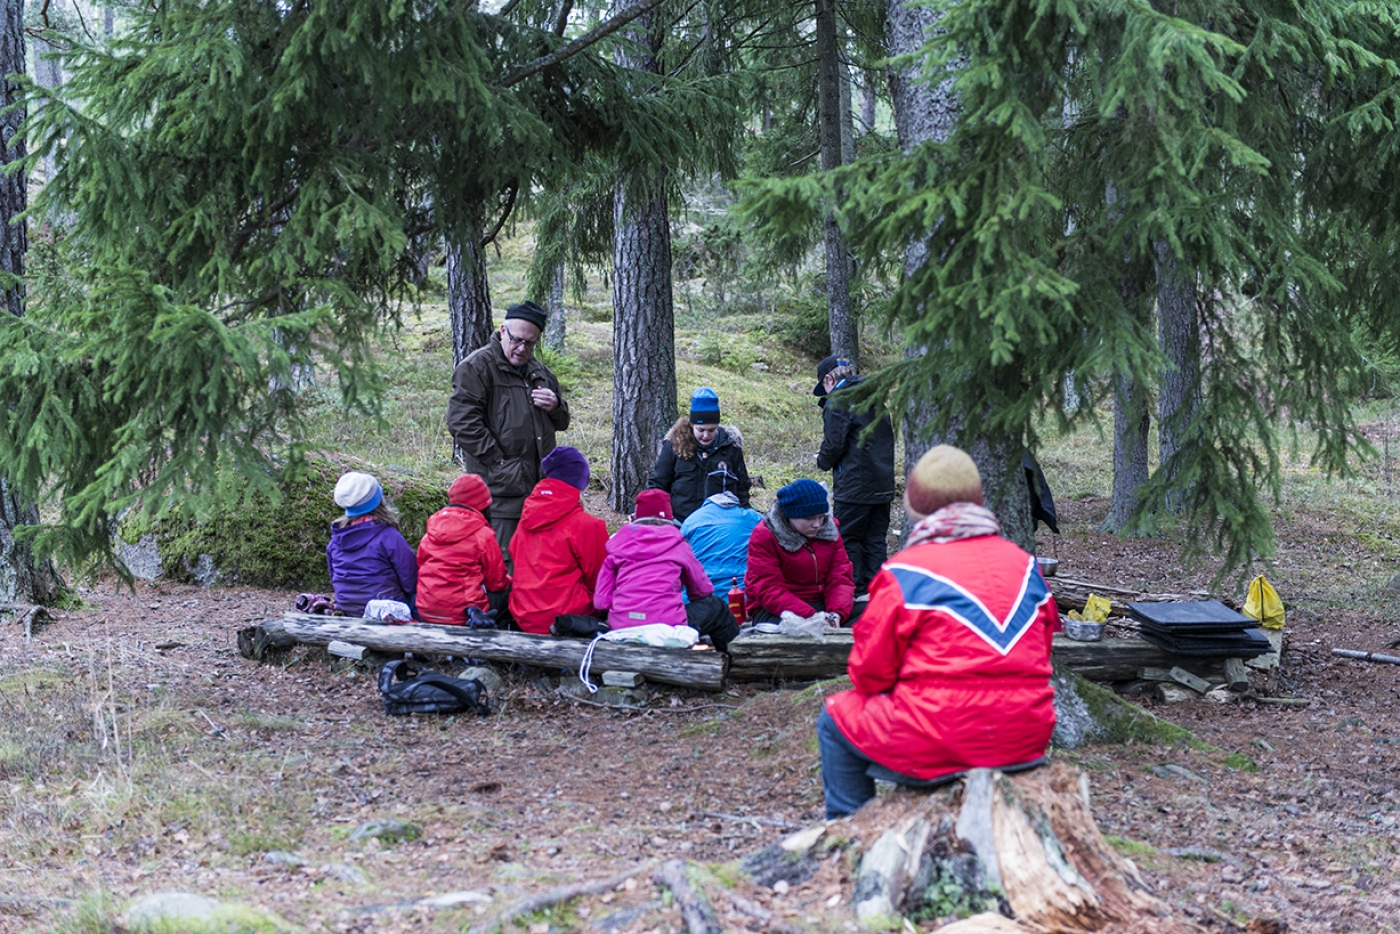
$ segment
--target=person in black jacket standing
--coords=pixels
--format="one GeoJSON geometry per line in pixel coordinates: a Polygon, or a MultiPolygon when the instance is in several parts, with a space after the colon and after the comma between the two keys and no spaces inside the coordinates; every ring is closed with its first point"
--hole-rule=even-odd
{"type": "Polygon", "coordinates": [[[699,508],[710,495],[726,491],[736,494],[741,506],[749,507],[751,485],[742,450],[742,438],[737,429],[720,424],[719,400],[716,393],[708,387],[701,387],[692,394],[689,415],[681,417],[668,432],[652,473],[646,485],[648,489],[660,489],[670,493],[674,519],[682,521],[699,508]]]}
{"type": "Polygon", "coordinates": [[[861,436],[873,420],[872,414],[856,411],[842,399],[841,390],[857,385],[863,378],[845,361],[830,355],[819,363],[814,391],[823,410],[823,440],[816,459],[819,469],[833,471],[833,511],[853,567],[857,601],[865,599],[869,583],[886,559],[891,505],[895,492],[894,457],[894,436],[889,416],[881,416],[868,437],[861,436]]]}

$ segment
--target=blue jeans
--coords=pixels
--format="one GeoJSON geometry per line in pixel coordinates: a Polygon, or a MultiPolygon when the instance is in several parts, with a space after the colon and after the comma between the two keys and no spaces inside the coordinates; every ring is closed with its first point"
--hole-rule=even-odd
{"type": "Polygon", "coordinates": [[[826,816],[828,820],[847,816],[875,797],[875,781],[865,772],[873,762],[847,739],[824,707],[818,718],[816,728],[821,760],[826,816]]]}

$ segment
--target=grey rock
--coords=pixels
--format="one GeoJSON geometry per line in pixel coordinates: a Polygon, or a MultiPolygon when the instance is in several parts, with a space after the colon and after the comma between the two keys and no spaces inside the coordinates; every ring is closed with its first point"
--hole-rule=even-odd
{"type": "Polygon", "coordinates": [[[504,687],[505,683],[501,675],[493,669],[485,666],[467,667],[457,674],[456,677],[466,680],[478,679],[489,693],[495,694],[500,692],[504,687]]]}
{"type": "Polygon", "coordinates": [[[209,922],[220,907],[220,902],[197,894],[180,892],[155,893],[139,898],[126,907],[124,914],[128,926],[138,926],[179,921],[209,922]]]}
{"type": "Polygon", "coordinates": [[[395,843],[415,840],[421,837],[421,830],[417,826],[392,819],[381,819],[367,822],[356,828],[349,836],[349,841],[359,841],[375,838],[384,842],[395,843]]]}
{"type": "Polygon", "coordinates": [[[206,588],[212,586],[221,580],[222,574],[219,569],[215,566],[213,557],[208,554],[200,554],[193,566],[185,556],[181,558],[184,568],[199,585],[206,588]]]}
{"type": "Polygon", "coordinates": [[[360,869],[345,863],[336,862],[322,867],[322,872],[327,876],[343,883],[357,885],[365,884],[368,880],[368,876],[360,869]]]}
{"type": "Polygon", "coordinates": [[[277,916],[246,905],[220,902],[197,894],[180,892],[151,893],[128,904],[122,915],[122,929],[137,932],[195,934],[276,934],[290,930],[290,926],[277,916]]]}
{"type": "Polygon", "coordinates": [[[1148,768],[1150,772],[1160,778],[1171,780],[1176,779],[1194,781],[1205,784],[1209,784],[1209,780],[1203,776],[1181,766],[1172,764],[1153,765],[1148,768]]]}
{"type": "Polygon", "coordinates": [[[1075,749],[1090,741],[1101,731],[1102,727],[1094,718],[1088,706],[1079,694],[1071,677],[1057,668],[1052,677],[1056,721],[1051,742],[1056,747],[1064,749],[1075,749]]]}
{"type": "Polygon", "coordinates": [[[294,867],[303,866],[308,864],[308,860],[296,854],[284,851],[268,851],[263,854],[263,860],[268,863],[294,867]]]}
{"type": "Polygon", "coordinates": [[[590,692],[583,683],[575,677],[561,683],[557,690],[561,694],[596,703],[618,706],[639,707],[644,706],[650,698],[650,691],[645,685],[635,688],[601,687],[596,693],[590,692]]]}
{"type": "Polygon", "coordinates": [[[118,539],[116,543],[116,552],[134,577],[144,580],[157,580],[162,576],[161,565],[156,535],[152,533],[145,534],[134,544],[129,544],[118,539]]]}

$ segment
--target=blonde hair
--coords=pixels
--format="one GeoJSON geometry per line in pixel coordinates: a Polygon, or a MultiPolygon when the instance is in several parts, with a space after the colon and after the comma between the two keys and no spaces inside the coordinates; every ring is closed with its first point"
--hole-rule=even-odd
{"type": "Polygon", "coordinates": [[[397,509],[385,499],[373,510],[361,517],[353,517],[342,515],[331,522],[334,528],[342,528],[352,523],[362,519],[375,521],[395,529],[399,529],[399,515],[397,509]]]}

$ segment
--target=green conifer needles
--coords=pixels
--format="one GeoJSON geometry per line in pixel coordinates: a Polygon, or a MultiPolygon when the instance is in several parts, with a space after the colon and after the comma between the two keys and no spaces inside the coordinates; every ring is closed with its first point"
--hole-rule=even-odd
{"type": "Polygon", "coordinates": [[[337,377],[345,402],[373,419],[379,387],[370,343],[417,293],[425,255],[442,236],[456,237],[507,190],[526,201],[568,167],[600,153],[618,164],[685,151],[728,105],[722,97],[648,78],[648,94],[637,95],[604,46],[570,49],[539,65],[567,42],[552,32],[448,0],[297,0],[281,3],[167,1],[130,8],[128,27],[109,47],[73,45],[64,62],[71,75],[59,98],[29,87],[31,169],[48,158],[56,167],[31,212],[37,243],[27,318],[0,322],[1,474],[60,516],[39,541],[73,560],[107,554],[111,518],[134,504],[155,513],[274,489],[274,476],[300,464],[296,388],[314,363],[321,378],[337,377]]]}
{"type": "Polygon", "coordinates": [[[1393,261],[1397,231],[1397,29],[1393,8],[1371,3],[1172,2],[970,0],[948,4],[920,56],[930,86],[951,74],[959,113],[948,139],[866,160],[822,178],[753,184],[747,193],[746,214],[776,235],[834,206],[853,244],[868,262],[903,267],[906,247],[927,247],[929,259],[904,275],[891,307],[893,321],[923,353],[866,383],[901,412],[911,397],[938,401],[934,433],[1030,440],[1042,412],[1054,412],[1063,424],[1094,413],[1064,404],[1065,380],[1108,394],[1117,376],[1133,374],[1155,387],[1171,368],[1156,327],[1136,306],[1156,296],[1164,263],[1182,270],[1200,341],[1198,383],[1172,428],[1183,443],[1146,487],[1136,522],[1149,531],[1175,502],[1189,527],[1188,548],[1219,550],[1232,568],[1272,549],[1270,522],[1258,492],[1278,493],[1282,438],[1303,425],[1317,438],[1314,457],[1325,470],[1346,470],[1348,452],[1367,451],[1347,408],[1362,366],[1351,336],[1363,319],[1393,333],[1400,319],[1393,261]]]}

